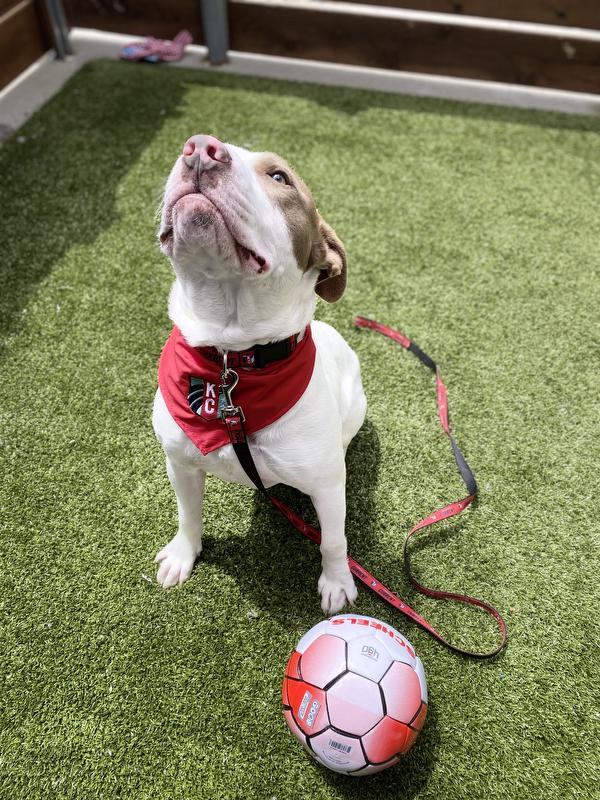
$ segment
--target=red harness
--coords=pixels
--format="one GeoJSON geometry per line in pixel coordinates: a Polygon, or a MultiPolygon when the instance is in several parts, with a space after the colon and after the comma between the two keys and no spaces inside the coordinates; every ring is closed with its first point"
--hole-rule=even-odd
{"type": "MultiPolygon", "coordinates": [[[[179,329],[174,326],[160,357],[158,375],[160,389],[171,416],[204,455],[229,443],[230,437],[223,419],[223,409],[228,404],[221,381],[222,355],[213,347],[198,348],[188,345],[179,329]]],[[[256,362],[266,349],[259,346],[247,351],[227,353],[228,365],[237,368],[243,378],[236,390],[236,402],[243,406],[245,413],[244,427],[247,434],[255,433],[279,419],[297,403],[309,384],[313,371],[316,351],[310,327],[306,327],[303,338],[293,337],[286,341],[288,356],[277,359],[258,369],[256,362]]]]}

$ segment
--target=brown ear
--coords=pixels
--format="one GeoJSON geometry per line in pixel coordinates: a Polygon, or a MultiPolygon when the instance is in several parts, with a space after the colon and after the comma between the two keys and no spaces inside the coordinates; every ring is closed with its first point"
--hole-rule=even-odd
{"type": "Polygon", "coordinates": [[[319,275],[315,288],[316,293],[329,303],[339,300],[344,292],[347,280],[347,262],[345,248],[333,230],[323,219],[319,217],[319,241],[313,244],[310,266],[319,270],[319,275]]]}

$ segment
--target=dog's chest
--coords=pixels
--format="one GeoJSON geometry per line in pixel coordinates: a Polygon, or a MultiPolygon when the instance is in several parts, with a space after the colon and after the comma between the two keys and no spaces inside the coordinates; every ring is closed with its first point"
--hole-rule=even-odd
{"type": "Polygon", "coordinates": [[[271,348],[273,362],[264,366],[264,354],[256,348],[246,354],[247,361],[240,360],[244,353],[230,353],[227,363],[218,351],[190,346],[175,326],[162,352],[159,364],[159,385],[163,399],[172,418],[204,455],[222,448],[230,442],[224,419],[225,407],[233,406],[241,409],[246,435],[259,432],[285,415],[304,394],[313,374],[316,349],[308,326],[301,341],[294,340],[292,350],[278,353],[276,342],[271,348]],[[239,364],[234,362],[234,356],[238,356],[239,364]]]}
{"type": "MultiPolygon", "coordinates": [[[[214,475],[224,481],[254,487],[244,471],[231,445],[227,444],[206,454],[202,453],[190,438],[174,420],[168,408],[160,389],[159,388],[154,399],[153,424],[156,435],[169,459],[181,464],[200,467],[204,472],[214,475]]],[[[254,434],[249,439],[252,445],[252,453],[262,478],[266,486],[271,486],[283,480],[273,471],[269,459],[264,457],[265,443],[272,439],[272,432],[254,434]]]]}
{"type": "MultiPolygon", "coordinates": [[[[280,483],[291,485],[310,495],[323,482],[324,470],[343,471],[344,454],[342,444],[351,438],[364,417],[364,398],[356,356],[341,336],[329,326],[319,322],[313,322],[311,326],[316,347],[316,355],[313,374],[306,390],[293,407],[277,421],[249,437],[252,454],[264,484],[268,487],[280,483]]],[[[226,481],[253,487],[231,446],[227,444],[204,455],[174,420],[159,389],[156,394],[153,417],[154,430],[169,459],[189,469],[199,468],[226,481]]]]}

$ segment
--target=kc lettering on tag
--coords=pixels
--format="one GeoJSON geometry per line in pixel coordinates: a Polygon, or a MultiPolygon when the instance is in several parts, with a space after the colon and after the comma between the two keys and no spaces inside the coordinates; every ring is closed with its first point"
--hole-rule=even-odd
{"type": "Polygon", "coordinates": [[[204,379],[192,376],[191,375],[188,396],[188,402],[191,409],[196,415],[208,420],[220,418],[222,409],[225,405],[225,399],[222,392],[216,383],[202,380],[204,379]]]}

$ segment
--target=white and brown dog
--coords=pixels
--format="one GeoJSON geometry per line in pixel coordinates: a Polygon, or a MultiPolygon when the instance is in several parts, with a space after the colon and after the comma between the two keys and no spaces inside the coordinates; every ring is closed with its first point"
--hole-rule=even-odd
{"type": "MultiPolygon", "coordinates": [[[[366,407],[357,356],[331,326],[313,320],[317,294],[330,303],[340,298],[346,286],[346,257],[342,243],[320,216],[308,188],[283,159],[271,153],[254,153],[203,134],[188,139],[168,178],[164,195],[159,236],[162,251],[170,258],[176,275],[169,302],[169,313],[183,346],[196,353],[239,354],[275,342],[312,340],[315,345],[306,389],[276,420],[249,435],[248,442],[265,487],[284,482],[311,496],[321,527],[322,572],[318,584],[323,611],[334,613],[356,598],[356,588],[348,566],[345,521],[345,450],[363,423],[366,407]]],[[[187,427],[178,420],[159,383],[153,414],[154,430],[166,453],[167,472],[177,497],[179,528],[177,534],[158,554],[158,582],[167,588],[187,580],[202,546],[202,512],[205,475],[210,472],[224,480],[252,486],[230,443],[202,448],[193,443],[187,427]]],[[[207,383],[198,390],[203,414],[215,413],[214,384],[207,383]]],[[[278,362],[271,363],[264,370],[277,373],[278,362]]],[[[241,386],[246,371],[239,369],[241,386]]]]}

